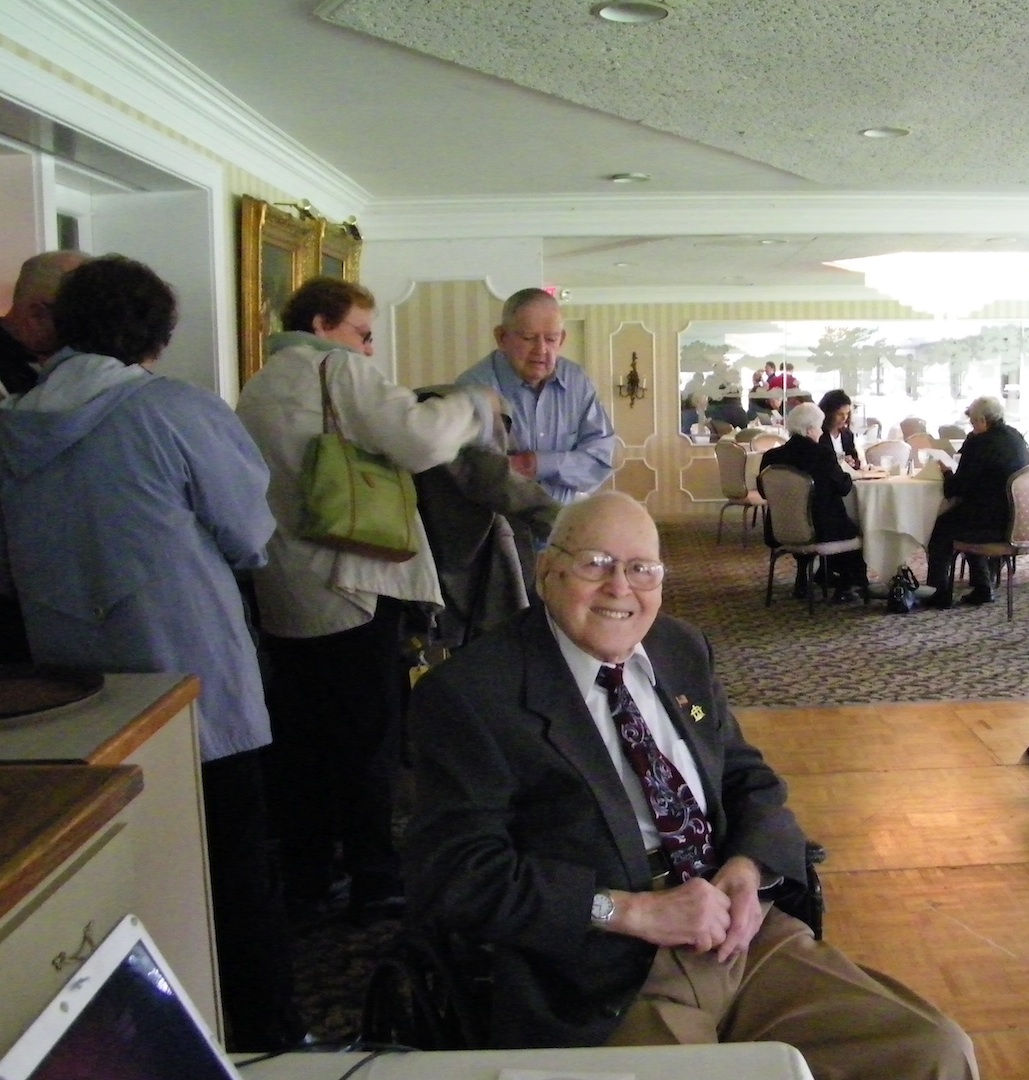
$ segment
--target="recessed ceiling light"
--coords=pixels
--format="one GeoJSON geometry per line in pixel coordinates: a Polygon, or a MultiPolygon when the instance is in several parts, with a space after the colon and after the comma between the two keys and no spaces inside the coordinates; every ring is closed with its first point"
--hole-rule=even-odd
{"type": "Polygon", "coordinates": [[[650,174],[635,172],[622,173],[612,174],[606,178],[613,183],[625,184],[645,182],[653,178],[650,174]]]}
{"type": "Polygon", "coordinates": [[[624,261],[619,261],[612,264],[618,268],[626,268],[632,265],[631,263],[624,261]]]}
{"type": "Polygon", "coordinates": [[[910,133],[909,129],[898,127],[872,127],[859,130],[859,134],[865,137],[875,139],[885,139],[898,138],[906,136],[910,133]]]}
{"type": "Polygon", "coordinates": [[[592,14],[607,21],[629,24],[639,24],[660,21],[669,15],[669,8],[656,0],[615,0],[612,2],[595,4],[591,9],[592,14]]]}
{"type": "Polygon", "coordinates": [[[780,245],[787,244],[786,240],[778,238],[766,238],[759,241],[760,245],[765,246],[780,245]]]}

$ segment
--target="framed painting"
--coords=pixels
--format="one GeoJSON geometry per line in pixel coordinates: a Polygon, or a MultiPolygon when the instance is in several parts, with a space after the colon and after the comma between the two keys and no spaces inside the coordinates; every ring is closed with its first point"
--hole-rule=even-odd
{"type": "Polygon", "coordinates": [[[353,219],[339,224],[332,224],[321,219],[320,223],[320,274],[355,283],[359,281],[359,267],[362,243],[362,239],[356,223],[353,219]]]}
{"type": "Polygon", "coordinates": [[[264,342],[269,334],[281,329],[279,314],[287,298],[303,281],[319,272],[320,221],[299,219],[260,200],[244,195],[241,199],[240,234],[240,385],[260,369],[264,361],[264,342]]]}

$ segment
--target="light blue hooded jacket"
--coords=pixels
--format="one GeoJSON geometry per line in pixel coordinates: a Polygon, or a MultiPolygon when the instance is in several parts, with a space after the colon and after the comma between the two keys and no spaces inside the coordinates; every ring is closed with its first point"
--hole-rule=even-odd
{"type": "Polygon", "coordinates": [[[107,672],[174,672],[200,675],[200,745],[204,761],[268,744],[270,731],[257,660],[233,570],[260,567],[275,524],[265,500],[269,474],[259,452],[229,406],[212,393],[106,357],[63,350],[47,363],[38,387],[0,405],[0,590],[17,589],[34,661],[90,667],[107,672]]]}

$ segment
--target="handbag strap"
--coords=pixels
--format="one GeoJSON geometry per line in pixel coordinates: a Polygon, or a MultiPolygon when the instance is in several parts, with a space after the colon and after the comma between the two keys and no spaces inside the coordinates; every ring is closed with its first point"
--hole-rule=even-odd
{"type": "Polygon", "coordinates": [[[919,583],[912,570],[906,565],[902,565],[898,571],[899,575],[907,587],[913,590],[919,588],[919,583]]]}
{"type": "Polygon", "coordinates": [[[321,392],[323,423],[323,433],[328,434],[335,434],[343,443],[348,441],[343,433],[337,409],[329,393],[327,377],[327,366],[330,353],[326,353],[319,366],[319,372],[321,392]]]}

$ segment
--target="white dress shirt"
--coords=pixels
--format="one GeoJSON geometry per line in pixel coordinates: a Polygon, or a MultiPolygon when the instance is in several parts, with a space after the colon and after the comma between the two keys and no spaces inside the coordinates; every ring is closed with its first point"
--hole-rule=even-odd
{"type": "MultiPolygon", "coordinates": [[[[550,626],[631,802],[647,849],[651,850],[660,847],[659,833],[638,777],[624,754],[622,740],[611,714],[606,691],[595,683],[601,662],[575,645],[547,614],[550,626]]],[[[633,653],[624,665],[623,680],[660,750],[675,766],[688,785],[702,812],[706,813],[706,797],[698,769],[689,748],[678,734],[657,693],[652,665],[642,645],[638,643],[633,653]]]]}

